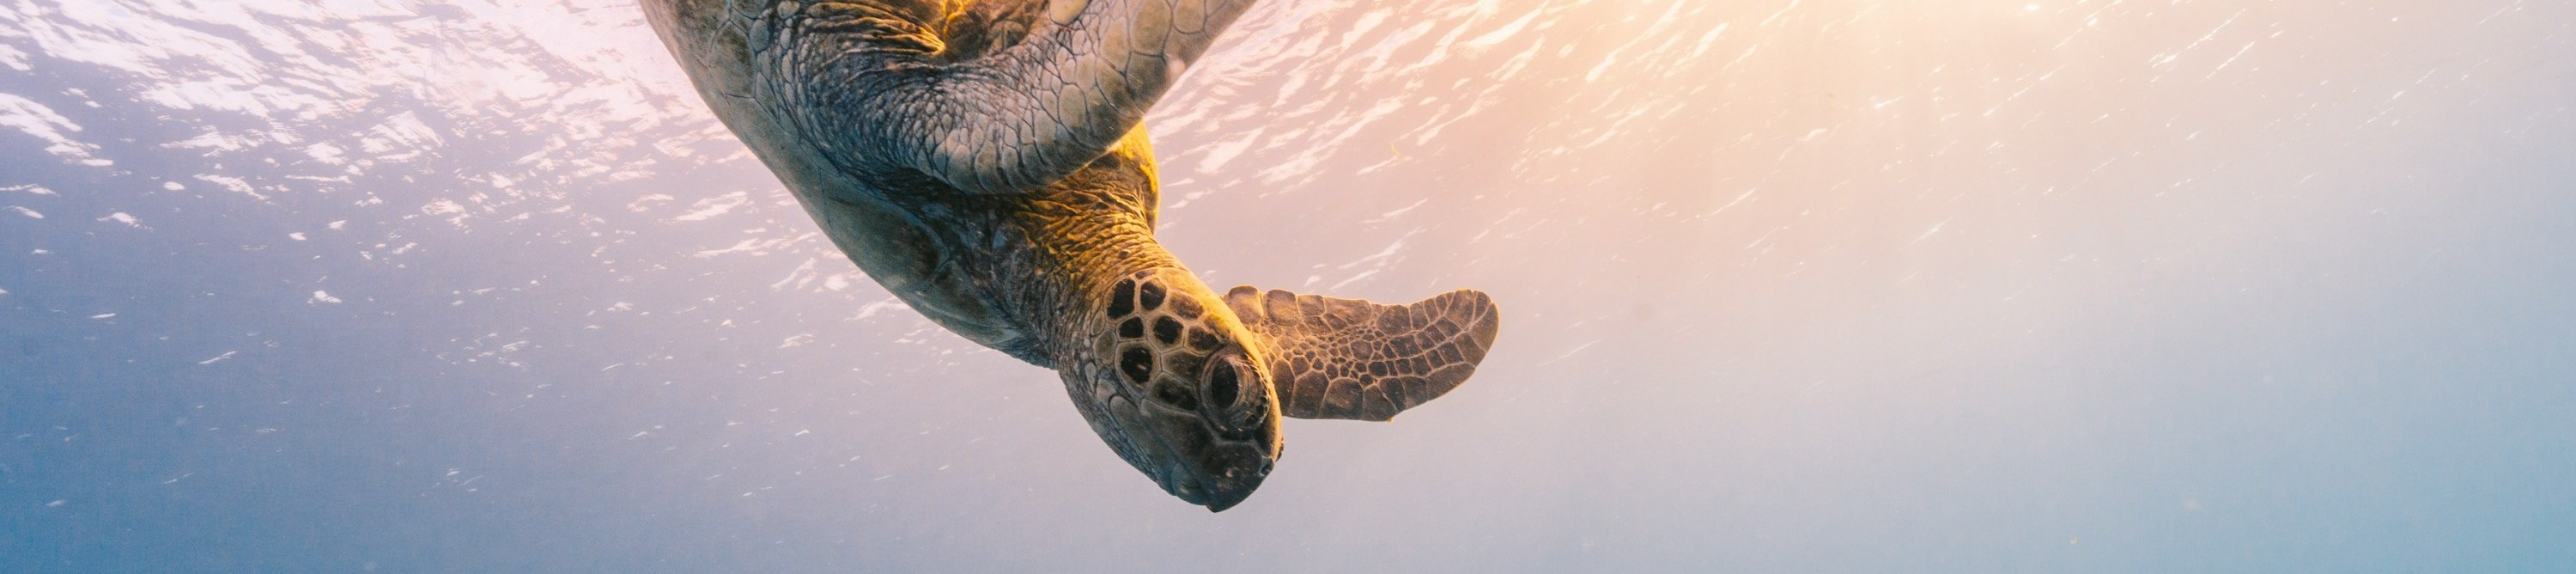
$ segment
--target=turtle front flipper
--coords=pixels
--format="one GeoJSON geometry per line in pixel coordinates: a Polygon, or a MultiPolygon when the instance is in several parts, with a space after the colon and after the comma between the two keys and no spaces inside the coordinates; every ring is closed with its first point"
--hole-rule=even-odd
{"type": "Polygon", "coordinates": [[[1485,293],[1462,289],[1407,305],[1384,305],[1361,300],[1298,294],[1282,290],[1261,291],[1249,286],[1237,286],[1226,295],[1227,304],[1247,328],[1268,342],[1267,364],[1283,414],[1294,418],[1384,421],[1405,410],[1441,396],[1466,381],[1496,339],[1499,318],[1496,307],[1485,293]]]}
{"type": "Polygon", "coordinates": [[[1254,0],[1044,0],[1007,15],[981,29],[936,33],[929,24],[905,23],[896,12],[869,2],[817,2],[803,7],[780,41],[797,40],[803,51],[781,59],[791,68],[784,77],[797,87],[782,102],[803,112],[807,135],[846,169],[866,174],[888,166],[918,171],[966,193],[1021,193],[1052,183],[1091,163],[1128,134],[1190,64],[1203,54],[1220,32],[1252,5],[1254,0]]]}

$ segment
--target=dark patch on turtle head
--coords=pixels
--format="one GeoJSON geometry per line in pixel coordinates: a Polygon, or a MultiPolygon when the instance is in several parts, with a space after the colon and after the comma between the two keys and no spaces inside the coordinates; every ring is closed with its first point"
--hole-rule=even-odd
{"type": "Polygon", "coordinates": [[[1187,411],[1197,411],[1199,403],[1193,392],[1184,385],[1176,383],[1167,383],[1154,386],[1153,393],[1155,399],[1182,410],[1187,411]]]}
{"type": "Polygon", "coordinates": [[[1118,365],[1119,369],[1130,381],[1141,385],[1147,382],[1153,373],[1153,357],[1151,352],[1142,346],[1131,346],[1121,351],[1118,365]]]}
{"type": "Polygon", "coordinates": [[[1108,309],[1108,314],[1112,319],[1123,317],[1132,312],[1136,286],[1133,280],[1122,280],[1114,287],[1108,309]]]}
{"type": "Polygon", "coordinates": [[[1259,364],[1260,340],[1228,318],[1215,294],[1177,268],[1158,268],[1117,277],[1104,294],[1110,296],[1095,327],[1096,345],[1083,354],[1084,367],[1062,369],[1069,387],[1095,430],[1125,459],[1177,497],[1220,510],[1241,501],[1268,474],[1281,447],[1278,400],[1268,372],[1259,364]]]}
{"type": "Polygon", "coordinates": [[[1165,300],[1167,293],[1163,286],[1155,282],[1146,282],[1138,287],[1138,304],[1142,309],[1150,311],[1159,308],[1165,300]]]}

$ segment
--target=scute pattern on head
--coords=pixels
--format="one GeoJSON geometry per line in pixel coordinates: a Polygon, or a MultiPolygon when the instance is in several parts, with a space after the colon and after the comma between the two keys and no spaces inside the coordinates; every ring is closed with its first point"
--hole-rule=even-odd
{"type": "Polygon", "coordinates": [[[1249,409],[1256,412],[1225,412],[1251,394],[1242,388],[1244,377],[1255,374],[1235,371],[1256,362],[1249,349],[1229,348],[1219,316],[1205,312],[1212,301],[1202,302],[1185,291],[1166,284],[1167,279],[1149,270],[1136,272],[1118,280],[1108,293],[1112,299],[1102,306],[1118,325],[1109,343],[1118,347],[1121,369],[1150,402],[1181,410],[1195,411],[1208,405],[1208,414],[1227,423],[1228,431],[1259,426],[1267,416],[1267,408],[1249,409]],[[1241,365],[1220,360],[1220,355],[1235,357],[1241,365]]]}
{"type": "Polygon", "coordinates": [[[1258,487],[1281,451],[1279,418],[1291,414],[1380,420],[1458,385],[1492,342],[1494,308],[1478,294],[1376,316],[1374,307],[1288,317],[1240,313],[1186,270],[1154,238],[1159,191],[1151,147],[1140,119],[1169,86],[1254,0],[644,0],[644,10],[712,109],[799,198],[833,242],[860,268],[927,318],[965,338],[1059,373],[1076,407],[1108,446],[1170,493],[1215,511],[1232,507],[1258,487]],[[1282,413],[1292,397],[1306,407],[1282,413]]]}
{"type": "Polygon", "coordinates": [[[1219,300],[1183,268],[1161,267],[1117,275],[1091,291],[1091,322],[1084,332],[1103,370],[1082,367],[1093,361],[1072,361],[1065,380],[1093,426],[1119,455],[1175,495],[1218,511],[1239,502],[1266,476],[1279,448],[1278,423],[1281,418],[1256,346],[1219,300]]]}

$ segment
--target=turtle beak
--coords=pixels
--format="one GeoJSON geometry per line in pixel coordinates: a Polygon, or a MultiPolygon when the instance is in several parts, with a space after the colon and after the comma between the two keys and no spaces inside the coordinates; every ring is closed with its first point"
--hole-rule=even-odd
{"type": "Polygon", "coordinates": [[[1210,413],[1204,404],[1193,413],[1162,408],[1137,417],[1145,424],[1129,433],[1141,439],[1135,443],[1144,449],[1134,462],[1168,493],[1190,504],[1204,506],[1213,512],[1227,510],[1241,503],[1257,489],[1272,470],[1279,447],[1277,417],[1268,415],[1268,403],[1238,400],[1232,405],[1257,404],[1266,408],[1263,415],[1249,423],[1221,417],[1240,417],[1239,413],[1222,412],[1210,413]]]}
{"type": "Polygon", "coordinates": [[[1190,462],[1180,462],[1166,467],[1166,490],[1186,502],[1207,507],[1212,512],[1221,512],[1239,504],[1250,496],[1261,484],[1273,467],[1274,459],[1261,449],[1248,445],[1239,444],[1207,450],[1190,462]]]}
{"type": "Polygon", "coordinates": [[[1227,449],[1228,453],[1241,455],[1230,457],[1221,474],[1205,477],[1201,482],[1204,486],[1202,503],[1212,512],[1220,512],[1232,508],[1246,499],[1258,488],[1272,468],[1272,460],[1251,449],[1227,449]]]}

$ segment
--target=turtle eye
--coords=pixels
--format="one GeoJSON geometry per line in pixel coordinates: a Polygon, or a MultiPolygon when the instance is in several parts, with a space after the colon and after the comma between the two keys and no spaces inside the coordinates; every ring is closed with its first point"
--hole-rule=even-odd
{"type": "Polygon", "coordinates": [[[1230,408],[1239,396],[1239,375],[1231,360],[1214,361],[1210,369],[1207,398],[1218,408],[1230,408]]]}

